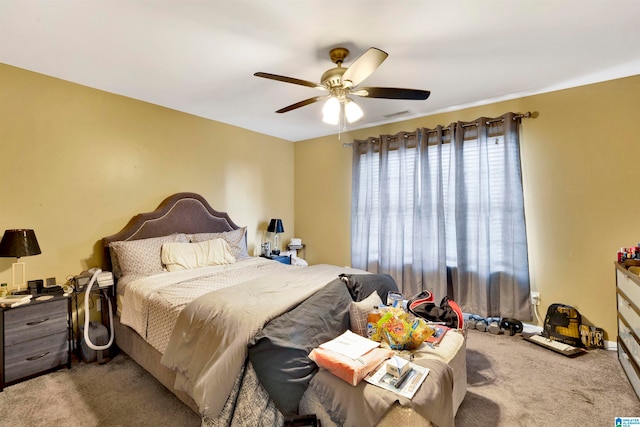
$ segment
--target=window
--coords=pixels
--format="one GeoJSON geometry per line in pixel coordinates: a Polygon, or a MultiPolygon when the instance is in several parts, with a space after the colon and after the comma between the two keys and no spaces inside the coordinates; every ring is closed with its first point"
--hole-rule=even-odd
{"type": "Polygon", "coordinates": [[[479,126],[452,125],[449,130],[421,130],[417,132],[383,136],[355,142],[354,159],[352,217],[352,263],[354,267],[392,275],[407,297],[427,288],[442,298],[452,288],[458,295],[448,295],[464,303],[469,295],[485,295],[474,302],[472,296],[467,307],[479,315],[518,315],[523,319],[530,319],[528,296],[529,283],[524,213],[517,132],[499,122],[493,124],[484,119],[479,126]],[[508,295],[515,295],[515,305],[505,309],[500,301],[508,295]],[[458,273],[447,282],[447,268],[458,273]],[[502,292],[511,286],[517,288],[517,292],[502,292]]]}

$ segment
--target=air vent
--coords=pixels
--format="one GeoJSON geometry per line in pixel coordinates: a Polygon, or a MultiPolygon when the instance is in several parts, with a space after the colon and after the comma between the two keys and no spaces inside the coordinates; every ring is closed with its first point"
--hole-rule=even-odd
{"type": "Polygon", "coordinates": [[[384,115],[385,118],[395,118],[395,117],[407,115],[411,113],[409,110],[405,110],[403,111],[397,112],[384,115]]]}

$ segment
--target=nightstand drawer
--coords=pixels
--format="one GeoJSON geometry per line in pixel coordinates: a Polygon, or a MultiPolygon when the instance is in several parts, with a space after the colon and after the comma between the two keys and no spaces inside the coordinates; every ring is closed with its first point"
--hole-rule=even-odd
{"type": "Polygon", "coordinates": [[[6,383],[50,369],[57,367],[63,364],[67,363],[69,354],[68,339],[69,339],[68,332],[65,330],[62,332],[37,339],[27,341],[14,345],[5,347],[4,361],[5,365],[4,374],[4,381],[6,383]]]}
{"type": "Polygon", "coordinates": [[[68,327],[68,312],[66,299],[62,299],[44,304],[38,304],[6,310],[4,314],[4,346],[10,346],[17,343],[34,339],[59,332],[66,332],[68,327]]]}

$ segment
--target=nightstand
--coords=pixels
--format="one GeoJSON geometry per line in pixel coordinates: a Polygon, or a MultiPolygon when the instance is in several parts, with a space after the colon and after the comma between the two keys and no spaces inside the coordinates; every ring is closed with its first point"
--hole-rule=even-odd
{"type": "Polygon", "coordinates": [[[290,244],[286,246],[289,251],[295,251],[295,255],[304,258],[305,252],[305,248],[306,248],[305,244],[296,245],[292,245],[290,244]]]}
{"type": "Polygon", "coordinates": [[[71,354],[70,350],[71,336],[71,299],[67,296],[55,296],[47,300],[37,300],[35,296],[31,302],[11,308],[1,308],[0,324],[3,332],[0,338],[0,392],[6,386],[46,373],[65,364],[71,368],[71,354]]]}
{"type": "Polygon", "coordinates": [[[276,255],[268,255],[270,256],[265,255],[261,255],[261,257],[262,257],[277,261],[284,264],[291,264],[291,257],[288,255],[284,256],[276,255]]]}

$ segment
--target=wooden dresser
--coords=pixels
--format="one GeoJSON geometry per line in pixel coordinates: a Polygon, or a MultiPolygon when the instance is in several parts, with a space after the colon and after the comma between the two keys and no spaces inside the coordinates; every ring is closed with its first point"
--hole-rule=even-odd
{"type": "Polygon", "coordinates": [[[620,263],[616,263],[617,303],[618,331],[618,355],[620,363],[628,378],[636,394],[640,397],[640,278],[638,275],[631,273],[620,263]]]}
{"type": "Polygon", "coordinates": [[[70,350],[71,336],[71,305],[69,297],[55,296],[54,298],[44,301],[33,300],[29,303],[11,308],[1,308],[0,324],[3,332],[0,341],[0,392],[6,386],[47,372],[63,365],[71,366],[71,354],[70,350]]]}

